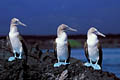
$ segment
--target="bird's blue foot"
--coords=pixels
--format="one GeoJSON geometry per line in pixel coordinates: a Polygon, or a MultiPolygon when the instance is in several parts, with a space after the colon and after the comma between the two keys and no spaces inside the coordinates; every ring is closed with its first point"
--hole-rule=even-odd
{"type": "Polygon", "coordinates": [[[20,57],[19,55],[18,59],[22,59],[21,55],[20,57]]]}
{"type": "Polygon", "coordinates": [[[12,61],[15,60],[15,57],[9,57],[8,61],[12,61]]]}
{"type": "Polygon", "coordinates": [[[92,64],[88,62],[84,63],[84,65],[88,67],[92,66],[92,64]]]}
{"type": "Polygon", "coordinates": [[[62,65],[66,65],[71,63],[62,62],[61,66],[62,65]]]}
{"type": "Polygon", "coordinates": [[[57,63],[56,64],[55,62],[54,67],[60,67],[62,65],[66,65],[71,63],[59,62],[57,63]]]}
{"type": "Polygon", "coordinates": [[[54,67],[58,67],[61,66],[62,63],[60,62],[57,63],[56,64],[55,62],[54,67]]]}
{"type": "Polygon", "coordinates": [[[93,64],[92,66],[94,69],[95,70],[101,70],[101,67],[97,64],[93,64]]]}

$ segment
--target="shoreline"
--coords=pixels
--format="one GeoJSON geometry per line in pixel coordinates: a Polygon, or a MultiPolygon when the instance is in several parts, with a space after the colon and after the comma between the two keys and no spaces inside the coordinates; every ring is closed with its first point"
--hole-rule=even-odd
{"type": "MultiPolygon", "coordinates": [[[[61,79],[70,80],[80,80],[78,79],[85,80],[120,80],[117,76],[113,73],[108,72],[99,70],[100,71],[94,70],[90,67],[88,68],[84,66],[83,67],[83,62],[79,60],[74,58],[70,58],[70,63],[72,64],[65,66],[61,66],[58,68],[54,68],[53,66],[56,61],[57,63],[57,60],[53,52],[48,50],[47,49],[44,53],[42,52],[40,47],[39,46],[40,44],[41,43],[35,40],[31,39],[33,43],[28,43],[28,51],[29,51],[27,55],[27,61],[24,57],[22,60],[17,60],[10,62],[8,62],[8,58],[11,56],[13,56],[13,54],[9,48],[6,44],[6,40],[4,39],[0,39],[1,44],[0,45],[0,79],[9,80],[21,80],[25,79],[34,80],[59,80],[61,77],[61,79]],[[66,74],[63,76],[61,75],[66,74]]],[[[26,56],[25,54],[24,56],[26,56]]]]}
{"type": "MultiPolygon", "coordinates": [[[[37,42],[39,43],[39,47],[42,49],[52,49],[53,45],[53,43],[55,39],[57,36],[53,35],[45,36],[39,36],[27,35],[23,35],[23,37],[25,40],[27,42],[31,44],[37,42]]],[[[106,37],[105,38],[101,37],[98,37],[100,42],[101,43],[103,48],[120,48],[120,35],[106,35],[106,37]]],[[[87,38],[87,36],[85,35],[70,35],[69,34],[68,39],[70,43],[72,48],[83,48],[85,42],[87,38]]],[[[6,38],[6,36],[0,36],[0,40],[1,39],[5,40],[6,38]]]]}

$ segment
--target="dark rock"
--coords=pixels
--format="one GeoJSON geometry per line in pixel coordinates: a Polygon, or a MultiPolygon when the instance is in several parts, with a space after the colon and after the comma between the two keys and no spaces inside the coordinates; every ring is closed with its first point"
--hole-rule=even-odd
{"type": "Polygon", "coordinates": [[[48,50],[47,51],[46,53],[41,53],[43,52],[39,49],[38,44],[33,45],[33,46],[29,44],[28,48],[29,50],[27,58],[28,59],[27,62],[23,59],[24,60],[17,60],[10,62],[9,63],[7,59],[13,54],[7,48],[7,47],[0,47],[0,80],[120,80],[119,78],[118,78],[112,73],[101,71],[93,70],[92,68],[88,68],[84,66],[83,67],[83,62],[74,58],[72,58],[71,57],[70,62],[72,64],[64,66],[60,66],[59,68],[54,68],[53,66],[55,62],[57,62],[56,58],[53,53],[48,50]]]}

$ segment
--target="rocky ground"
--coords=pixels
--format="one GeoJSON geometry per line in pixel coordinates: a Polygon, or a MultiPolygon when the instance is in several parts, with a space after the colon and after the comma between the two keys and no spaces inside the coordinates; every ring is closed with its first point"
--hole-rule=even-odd
{"type": "Polygon", "coordinates": [[[0,80],[120,80],[119,78],[118,78],[112,73],[102,71],[98,71],[91,69],[93,68],[88,68],[84,66],[83,67],[83,62],[74,58],[71,58],[70,61],[71,64],[66,66],[62,66],[58,68],[54,68],[53,65],[56,61],[57,62],[56,58],[53,53],[52,51],[47,50],[44,52],[42,52],[39,48],[39,44],[35,43],[31,45],[31,44],[28,43],[28,53],[25,59],[21,60],[17,60],[10,62],[8,62],[8,58],[11,56],[13,56],[13,54],[9,48],[6,44],[6,40],[5,39],[1,39],[0,42],[0,80]]]}

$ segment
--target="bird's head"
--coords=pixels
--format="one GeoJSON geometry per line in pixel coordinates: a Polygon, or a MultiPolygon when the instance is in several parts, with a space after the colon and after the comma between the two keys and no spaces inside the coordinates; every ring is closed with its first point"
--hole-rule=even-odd
{"type": "Polygon", "coordinates": [[[19,25],[26,26],[26,24],[22,23],[19,19],[15,18],[14,17],[11,21],[11,24],[16,26],[19,25]]]}
{"type": "Polygon", "coordinates": [[[92,34],[99,35],[105,37],[105,35],[98,31],[95,27],[91,27],[88,31],[88,34],[92,34]]]}
{"type": "Polygon", "coordinates": [[[68,31],[72,31],[76,32],[77,30],[70,27],[64,24],[62,24],[58,27],[58,31],[64,31],[62,32],[68,31]]]}

